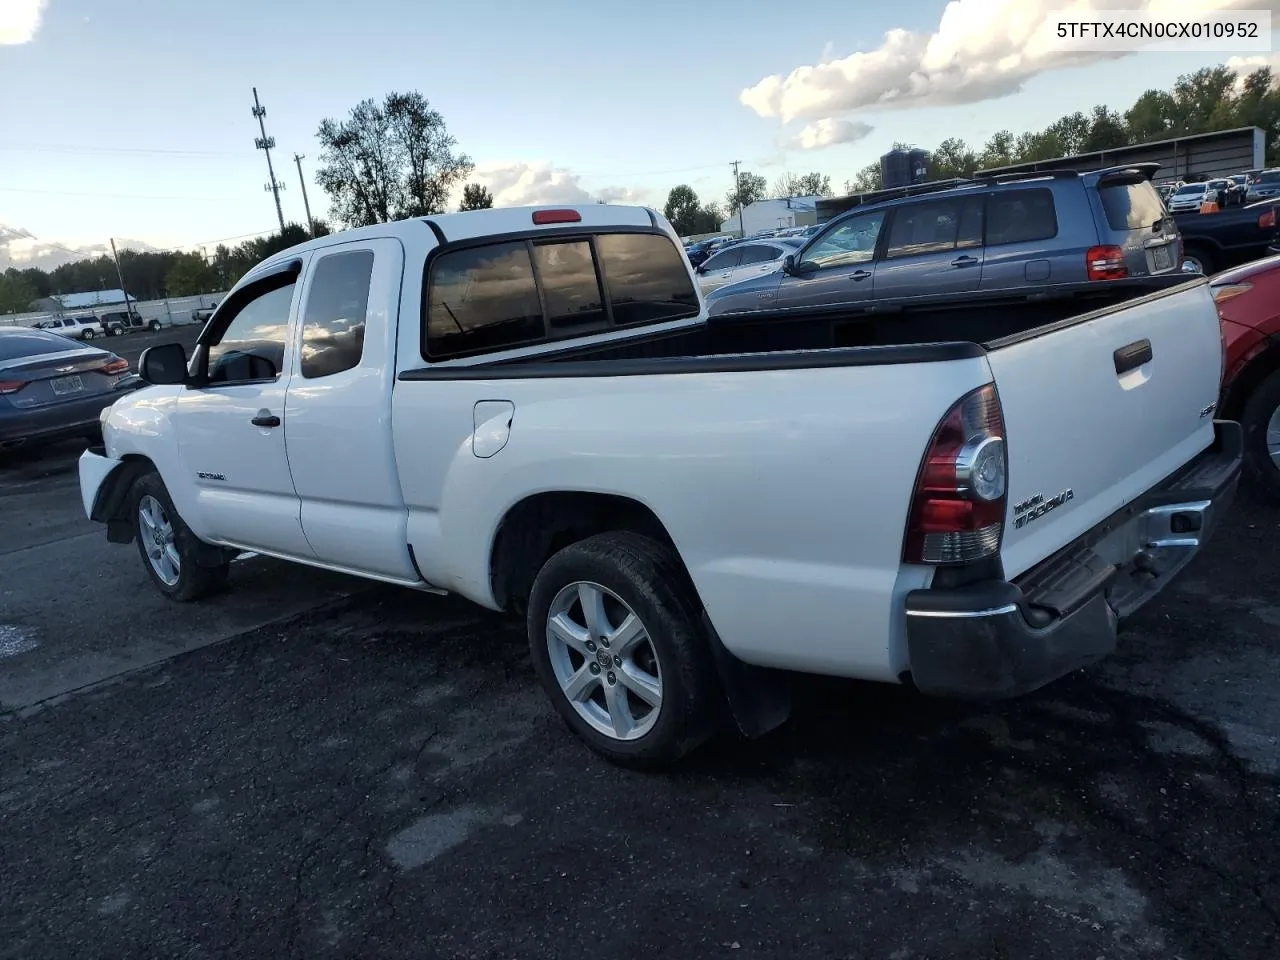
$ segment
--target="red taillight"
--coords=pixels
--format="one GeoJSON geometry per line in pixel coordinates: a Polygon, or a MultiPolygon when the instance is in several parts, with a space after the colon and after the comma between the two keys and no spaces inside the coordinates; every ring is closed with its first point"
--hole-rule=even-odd
{"type": "Polygon", "coordinates": [[[1259,217],[1258,222],[1259,228],[1266,229],[1273,229],[1276,227],[1277,219],[1275,208],[1271,207],[1259,217]]]}
{"type": "Polygon", "coordinates": [[[12,380],[0,380],[0,395],[16,393],[28,385],[28,381],[12,380]]]}
{"type": "Polygon", "coordinates": [[[1090,248],[1086,254],[1087,277],[1091,281],[1119,279],[1124,278],[1128,276],[1123,250],[1120,246],[1105,245],[1090,248]]]}
{"type": "Polygon", "coordinates": [[[903,562],[934,564],[964,563],[997,554],[1002,537],[1007,495],[1007,462],[1002,411],[995,387],[990,384],[972,392],[957,402],[937,426],[922,461],[913,497],[904,541],[903,562]]]}
{"type": "Polygon", "coordinates": [[[123,373],[127,371],[129,367],[128,360],[121,358],[116,358],[103,365],[101,371],[106,374],[113,375],[123,373]]]}
{"type": "Polygon", "coordinates": [[[581,221],[581,215],[577,210],[565,208],[561,209],[539,210],[531,214],[534,225],[543,225],[563,223],[577,223],[581,221]]]}

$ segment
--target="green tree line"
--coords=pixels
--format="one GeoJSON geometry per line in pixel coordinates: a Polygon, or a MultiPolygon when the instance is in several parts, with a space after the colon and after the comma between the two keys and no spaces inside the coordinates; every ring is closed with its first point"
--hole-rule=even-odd
{"type": "MultiPolygon", "coordinates": [[[[200,295],[226,290],[254,265],[268,256],[309,239],[310,235],[304,226],[290,223],[283,231],[248,240],[232,247],[220,244],[207,259],[198,253],[179,251],[137,251],[126,249],[120,251],[120,269],[129,297],[141,301],[200,295]]],[[[107,255],[65,263],[49,271],[33,267],[21,268],[10,267],[0,274],[0,314],[28,312],[33,301],[50,296],[118,288],[120,283],[114,261],[107,255]]],[[[331,232],[324,220],[315,220],[315,236],[322,236],[331,232]]]]}
{"type": "MultiPolygon", "coordinates": [[[[946,138],[930,153],[929,180],[939,180],[969,176],[976,170],[1118,148],[1134,144],[1256,125],[1267,133],[1266,155],[1273,158],[1280,149],[1280,93],[1269,68],[1259,68],[1241,79],[1232,69],[1219,65],[1180,76],[1171,90],[1147,90],[1123,113],[1103,105],[1065,115],[1040,130],[1017,134],[1005,129],[994,134],[980,149],[958,138],[946,138]]],[[[879,162],[864,167],[853,179],[853,192],[881,189],[882,182],[879,162]]]]}

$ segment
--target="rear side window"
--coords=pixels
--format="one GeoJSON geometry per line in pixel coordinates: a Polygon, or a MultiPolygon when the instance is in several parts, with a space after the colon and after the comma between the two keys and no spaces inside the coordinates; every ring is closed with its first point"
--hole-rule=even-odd
{"type": "Polygon", "coordinates": [[[363,354],[366,317],[374,260],[373,251],[361,250],[328,255],[316,261],[303,320],[300,368],[303,378],[314,378],[326,376],[352,369],[359,364],[363,354]]]}
{"type": "Polygon", "coordinates": [[[739,247],[715,255],[707,260],[704,264],[704,269],[707,273],[722,269],[733,269],[741,264],[742,251],[739,247]]]}
{"type": "Polygon", "coordinates": [[[543,317],[528,247],[525,242],[512,242],[450,252],[438,258],[432,266],[429,288],[427,328],[427,353],[429,358],[438,359],[479,351],[500,349],[537,341],[544,335],[543,317]]]}
{"type": "Polygon", "coordinates": [[[988,196],[986,220],[986,242],[987,246],[1044,240],[1056,237],[1058,230],[1053,195],[1048,188],[1002,191],[988,196]]]}
{"type": "Polygon", "coordinates": [[[1168,215],[1157,192],[1149,182],[1144,181],[1139,183],[1107,184],[1099,187],[1099,193],[1109,227],[1114,231],[1137,230],[1150,230],[1168,215]]]}
{"type": "Polygon", "coordinates": [[[971,247],[980,245],[982,232],[982,206],[980,198],[952,198],[923,202],[898,208],[894,212],[885,255],[887,259],[949,252],[961,246],[971,247]]]}
{"type": "Polygon", "coordinates": [[[747,265],[767,262],[775,259],[779,255],[775,247],[763,245],[752,245],[743,250],[740,265],[747,265]]]}
{"type": "Polygon", "coordinates": [[[427,285],[425,358],[433,361],[531,344],[590,331],[696,316],[700,305],[682,252],[663,234],[603,234],[559,240],[516,241],[445,252],[431,263],[427,285]]]}
{"type": "Polygon", "coordinates": [[[685,262],[674,245],[666,236],[655,234],[606,234],[596,237],[596,247],[609,293],[614,324],[618,326],[660,322],[696,316],[700,310],[698,297],[685,262]]]}

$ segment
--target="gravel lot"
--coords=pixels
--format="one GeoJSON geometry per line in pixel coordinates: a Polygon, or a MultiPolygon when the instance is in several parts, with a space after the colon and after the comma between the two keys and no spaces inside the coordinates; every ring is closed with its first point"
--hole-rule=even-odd
{"type": "MultiPolygon", "coordinates": [[[[808,681],[795,720],[760,743],[725,742],[674,775],[631,775],[593,759],[562,727],[535,687],[521,627],[468,606],[260,559],[236,564],[232,592],[195,607],[167,604],[150,587],[134,547],[112,546],[79,512],[74,446],[23,454],[0,471],[0,957],[344,957],[569,958],[578,956],[976,958],[1274,958],[1280,955],[1280,591],[1280,512],[1249,489],[1206,553],[1127,629],[1120,655],[1020,702],[988,708],[927,700],[901,690],[833,681],[808,681]]],[[[174,336],[168,331],[109,341],[123,353],[174,336]]]]}

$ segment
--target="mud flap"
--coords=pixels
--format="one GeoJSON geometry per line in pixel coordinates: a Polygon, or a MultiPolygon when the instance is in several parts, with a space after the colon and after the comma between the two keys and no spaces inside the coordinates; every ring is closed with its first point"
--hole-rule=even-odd
{"type": "Polygon", "coordinates": [[[782,671],[767,669],[745,663],[727,650],[704,611],[701,620],[713,653],[717,670],[733,720],[741,734],[750,739],[756,739],[781,726],[790,717],[792,701],[790,676],[782,671]]]}

